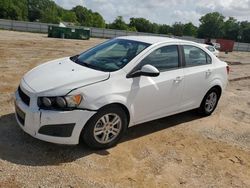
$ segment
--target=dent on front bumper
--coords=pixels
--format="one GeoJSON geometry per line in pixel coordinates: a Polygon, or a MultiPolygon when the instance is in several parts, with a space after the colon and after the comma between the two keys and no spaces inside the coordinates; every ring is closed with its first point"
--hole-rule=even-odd
{"type": "Polygon", "coordinates": [[[62,111],[57,111],[39,110],[38,105],[33,105],[27,106],[21,99],[17,91],[15,94],[15,111],[16,119],[21,128],[27,133],[32,136],[38,139],[49,142],[60,144],[67,144],[71,145],[78,144],[80,135],[82,130],[84,126],[87,122],[96,112],[84,110],[62,111]],[[64,130],[59,131],[63,128],[64,130]]]}

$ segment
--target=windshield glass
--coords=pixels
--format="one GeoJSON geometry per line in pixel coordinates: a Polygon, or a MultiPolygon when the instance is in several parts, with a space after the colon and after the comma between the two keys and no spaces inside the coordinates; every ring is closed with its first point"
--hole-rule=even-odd
{"type": "Polygon", "coordinates": [[[151,45],[146,43],[141,42],[122,39],[114,39],[108,41],[93,48],[79,55],[69,58],[73,61],[78,64],[94,69],[109,72],[115,71],[120,69],[126,65],[135,57],[141,52],[149,46],[151,45]]]}

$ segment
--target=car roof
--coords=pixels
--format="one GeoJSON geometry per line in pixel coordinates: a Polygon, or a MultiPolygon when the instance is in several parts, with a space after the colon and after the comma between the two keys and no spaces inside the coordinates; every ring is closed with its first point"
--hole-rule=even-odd
{"type": "Polygon", "coordinates": [[[202,44],[204,43],[200,43],[198,44],[204,47],[210,46],[212,45],[202,44]]]}
{"type": "Polygon", "coordinates": [[[209,47],[216,48],[214,46],[205,44],[199,43],[201,46],[205,47],[209,47]]]}
{"type": "Polygon", "coordinates": [[[136,41],[141,42],[152,44],[156,44],[166,42],[187,42],[191,44],[195,44],[194,42],[182,40],[180,39],[166,37],[150,36],[121,36],[123,37],[118,37],[118,39],[123,39],[136,41]]]}

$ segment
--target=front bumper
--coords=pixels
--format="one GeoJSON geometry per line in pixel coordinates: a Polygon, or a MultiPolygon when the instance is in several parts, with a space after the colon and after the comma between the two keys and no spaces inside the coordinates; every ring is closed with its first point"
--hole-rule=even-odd
{"type": "MultiPolygon", "coordinates": [[[[21,128],[27,133],[32,136],[38,139],[49,142],[53,143],[74,145],[79,143],[79,139],[81,132],[83,128],[87,122],[96,112],[84,110],[62,111],[56,111],[40,110],[37,105],[31,102],[30,106],[27,106],[22,100],[17,91],[15,94],[15,111],[16,119],[21,128]],[[65,129],[63,134],[56,134],[56,132],[60,132],[63,127],[65,129]],[[49,131],[51,130],[56,130],[54,134],[49,131]],[[66,133],[65,134],[65,130],[70,132],[66,133]]],[[[31,98],[31,101],[34,101],[36,104],[36,100],[31,98]]],[[[23,89],[26,93],[28,95],[27,91],[23,89]]]]}

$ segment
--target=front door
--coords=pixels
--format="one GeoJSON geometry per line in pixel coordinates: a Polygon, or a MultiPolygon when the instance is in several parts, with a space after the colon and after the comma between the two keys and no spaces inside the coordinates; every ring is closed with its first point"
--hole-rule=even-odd
{"type": "Polygon", "coordinates": [[[183,86],[183,70],[180,66],[180,62],[178,48],[176,45],[172,45],[168,46],[164,46],[157,49],[152,52],[145,58],[139,63],[138,70],[144,65],[149,64],[154,66],[160,71],[160,75],[157,77],[148,77],[144,76],[133,78],[131,86],[131,96],[132,100],[131,105],[133,109],[134,113],[134,123],[136,124],[166,116],[174,113],[179,110],[182,96],[183,86]]]}

